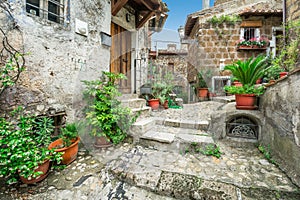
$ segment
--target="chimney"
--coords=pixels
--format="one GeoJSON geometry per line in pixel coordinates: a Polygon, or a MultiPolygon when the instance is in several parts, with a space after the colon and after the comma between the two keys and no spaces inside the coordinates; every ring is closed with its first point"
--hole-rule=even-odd
{"type": "Polygon", "coordinates": [[[202,0],[202,5],[203,3],[202,8],[202,9],[206,9],[209,8],[210,0],[202,0]]]}

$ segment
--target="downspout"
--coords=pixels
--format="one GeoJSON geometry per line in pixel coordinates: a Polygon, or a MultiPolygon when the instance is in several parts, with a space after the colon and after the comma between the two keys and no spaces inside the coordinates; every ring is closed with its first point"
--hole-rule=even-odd
{"type": "Polygon", "coordinates": [[[286,45],[286,0],[283,0],[283,32],[284,46],[286,45]]]}

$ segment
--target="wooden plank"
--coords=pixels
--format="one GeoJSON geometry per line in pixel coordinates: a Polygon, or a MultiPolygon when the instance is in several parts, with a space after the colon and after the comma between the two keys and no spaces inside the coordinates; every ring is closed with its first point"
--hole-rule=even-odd
{"type": "Polygon", "coordinates": [[[121,0],[117,1],[114,5],[113,3],[112,6],[111,11],[113,16],[115,16],[120,10],[128,1],[129,0],[121,0]]]}
{"type": "Polygon", "coordinates": [[[142,27],[155,13],[154,11],[151,11],[149,12],[143,16],[143,17],[139,22],[137,19],[136,28],[138,29],[142,27]]]}
{"type": "Polygon", "coordinates": [[[241,25],[239,26],[244,27],[261,27],[262,25],[262,21],[260,20],[258,21],[242,21],[241,25]]]}

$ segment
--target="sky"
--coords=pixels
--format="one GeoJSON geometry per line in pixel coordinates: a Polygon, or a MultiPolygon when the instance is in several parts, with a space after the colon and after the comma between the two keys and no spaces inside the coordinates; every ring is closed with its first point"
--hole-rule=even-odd
{"type": "MultiPolygon", "coordinates": [[[[201,10],[202,8],[202,0],[163,0],[167,5],[170,11],[168,13],[168,17],[163,30],[159,33],[157,33],[153,34],[152,39],[152,49],[155,50],[156,45],[157,45],[159,49],[166,49],[166,44],[172,42],[177,43],[178,49],[179,47],[179,37],[177,29],[181,26],[184,26],[188,15],[201,10]]],[[[210,4],[213,5],[214,0],[210,0],[210,4]]]]}

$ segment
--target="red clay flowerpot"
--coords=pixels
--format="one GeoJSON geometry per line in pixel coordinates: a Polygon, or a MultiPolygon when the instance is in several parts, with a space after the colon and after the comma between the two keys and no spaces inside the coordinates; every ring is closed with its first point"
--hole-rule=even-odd
{"type": "Polygon", "coordinates": [[[287,76],[288,72],[280,72],[279,74],[280,78],[285,77],[283,76],[287,76]]]}
{"type": "Polygon", "coordinates": [[[149,102],[148,103],[149,105],[152,109],[153,110],[157,110],[159,107],[159,99],[151,99],[147,101],[149,102]]]}
{"type": "Polygon", "coordinates": [[[44,173],[39,176],[35,178],[33,178],[29,180],[29,179],[22,176],[20,176],[20,180],[24,183],[27,184],[31,184],[39,182],[43,180],[47,177],[50,164],[50,160],[46,160],[45,162],[38,166],[39,167],[35,170],[33,171],[38,172],[40,171],[44,173]]]}
{"type": "Polygon", "coordinates": [[[54,141],[55,142],[50,143],[49,147],[48,147],[49,149],[58,148],[54,150],[56,151],[54,152],[63,152],[64,154],[62,156],[62,164],[68,165],[69,164],[74,161],[77,157],[78,149],[78,144],[80,140],[80,139],[78,136],[72,143],[69,147],[60,148],[63,144],[63,140],[61,138],[54,141]]]}
{"type": "Polygon", "coordinates": [[[259,108],[256,105],[256,95],[252,94],[235,94],[236,104],[236,108],[239,109],[253,110],[259,108]]]}
{"type": "Polygon", "coordinates": [[[260,79],[257,79],[256,84],[261,84],[262,82],[262,78],[258,78],[260,79]]]}
{"type": "Polygon", "coordinates": [[[168,100],[166,100],[163,105],[164,108],[166,109],[170,108],[168,106],[168,100]]]}
{"type": "Polygon", "coordinates": [[[244,85],[242,83],[238,81],[234,81],[233,84],[234,86],[238,87],[242,87],[244,85]]]}
{"type": "Polygon", "coordinates": [[[208,92],[209,92],[208,88],[199,88],[198,91],[198,96],[201,98],[207,98],[208,96],[208,92]]]}

